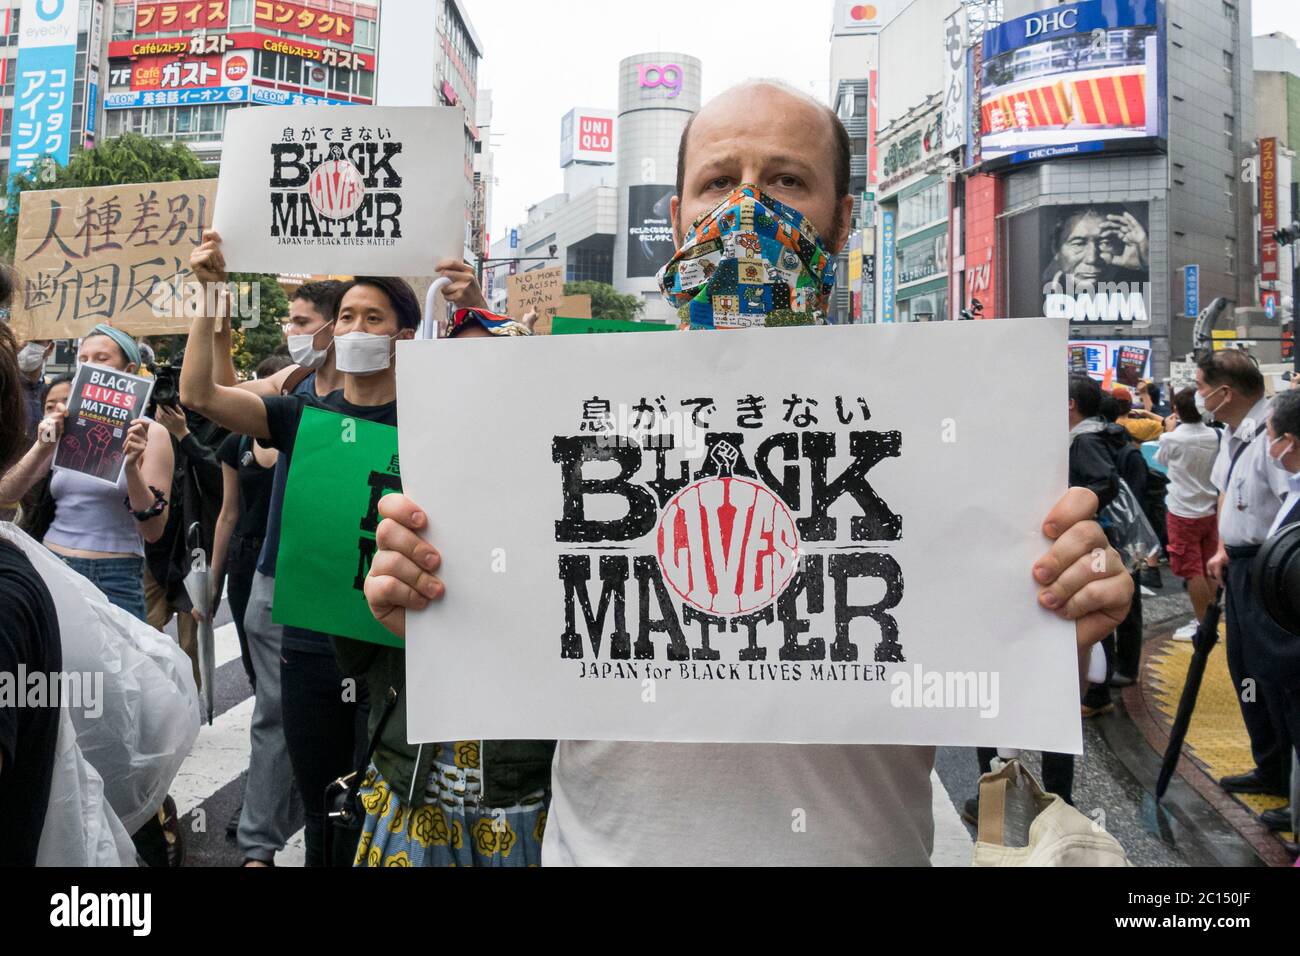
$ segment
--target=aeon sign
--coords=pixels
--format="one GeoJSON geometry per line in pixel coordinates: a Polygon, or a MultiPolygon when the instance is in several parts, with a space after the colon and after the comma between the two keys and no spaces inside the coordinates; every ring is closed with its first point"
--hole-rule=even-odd
{"type": "Polygon", "coordinates": [[[674,64],[666,64],[661,66],[656,64],[642,64],[638,66],[639,76],[639,85],[642,90],[656,89],[661,87],[667,90],[668,98],[676,98],[682,91],[684,74],[681,66],[674,64]]]}

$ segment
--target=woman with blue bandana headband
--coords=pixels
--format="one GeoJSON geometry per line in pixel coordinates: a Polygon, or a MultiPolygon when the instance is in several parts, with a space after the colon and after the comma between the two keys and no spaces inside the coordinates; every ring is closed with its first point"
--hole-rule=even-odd
{"type": "MultiPolygon", "coordinates": [[[[102,590],[111,603],[145,622],[144,544],[160,539],[166,526],[174,460],[170,438],[161,424],[140,418],[130,425],[124,450],[127,464],[116,487],[69,470],[57,470],[49,484],[56,511],[43,543],[63,561],[102,590]]],[[[67,409],[61,405],[39,425],[39,439],[21,461],[0,482],[0,498],[19,497],[50,472],[67,409]]],[[[83,339],[77,355],[78,364],[94,364],[133,374],[139,369],[140,353],[136,342],[127,332],[102,324],[83,339]]]]}

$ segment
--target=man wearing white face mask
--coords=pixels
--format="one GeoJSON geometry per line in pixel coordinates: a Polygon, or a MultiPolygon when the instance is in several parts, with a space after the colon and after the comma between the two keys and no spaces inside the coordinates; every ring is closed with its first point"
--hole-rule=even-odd
{"type": "MultiPolygon", "coordinates": [[[[246,861],[254,865],[269,864],[303,822],[294,780],[282,771],[289,759],[283,728],[281,686],[282,627],[272,620],[280,518],[288,475],[287,463],[281,456],[275,465],[265,537],[248,597],[243,624],[255,677],[255,708],[250,729],[250,761],[245,794],[236,829],[236,841],[246,861]]],[[[291,296],[287,332],[294,365],[273,376],[237,386],[259,398],[299,393],[322,399],[343,387],[343,374],[336,369],[333,341],[335,316],[342,282],[326,281],[301,285],[291,296]]],[[[210,231],[191,258],[196,277],[202,282],[225,282],[227,278],[219,235],[210,231]]],[[[233,326],[227,321],[213,339],[216,383],[231,387],[238,385],[229,345],[233,326]]]]}
{"type": "Polygon", "coordinates": [[[1210,579],[1225,589],[1226,657],[1248,733],[1256,767],[1247,773],[1225,777],[1219,784],[1231,793],[1287,795],[1292,747],[1279,696],[1270,678],[1274,665],[1267,653],[1267,637],[1275,627],[1251,593],[1251,567],[1261,544],[1266,540],[1288,488],[1285,474],[1269,464],[1267,429],[1270,411],[1262,374],[1245,351],[1227,350],[1210,354],[1199,363],[1197,374],[1197,405],[1203,416],[1207,411],[1226,426],[1211,480],[1219,492],[1219,551],[1206,566],[1210,579]],[[1253,685],[1255,694],[1243,693],[1253,685]]]}
{"type": "MultiPolygon", "coordinates": [[[[184,402],[232,430],[250,436],[279,451],[286,472],[290,467],[299,422],[305,407],[320,408],[350,418],[396,426],[396,375],[393,361],[397,340],[414,338],[422,318],[420,305],[411,287],[400,279],[366,277],[343,285],[333,330],[335,361],[343,387],[328,396],[300,392],[285,396],[259,397],[241,389],[215,384],[212,374],[211,317],[195,320],[181,382],[184,402]]],[[[284,736],[306,817],[307,865],[347,864],[355,847],[339,847],[343,856],[333,861],[323,858],[325,786],[354,769],[361,722],[355,698],[343,693],[342,680],[328,635],[285,627],[281,647],[280,685],[284,736]]],[[[278,547],[279,530],[267,527],[267,546],[278,547]]]]}

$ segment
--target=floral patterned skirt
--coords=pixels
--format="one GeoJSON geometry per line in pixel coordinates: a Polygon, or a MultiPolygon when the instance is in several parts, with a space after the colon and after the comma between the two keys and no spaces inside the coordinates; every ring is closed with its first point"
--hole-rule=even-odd
{"type": "Polygon", "coordinates": [[[479,741],[438,744],[421,805],[412,807],[404,803],[372,765],[358,793],[366,814],[355,862],[356,867],[539,866],[550,793],[542,790],[530,795],[511,808],[481,806],[482,780],[479,763],[479,741]]]}

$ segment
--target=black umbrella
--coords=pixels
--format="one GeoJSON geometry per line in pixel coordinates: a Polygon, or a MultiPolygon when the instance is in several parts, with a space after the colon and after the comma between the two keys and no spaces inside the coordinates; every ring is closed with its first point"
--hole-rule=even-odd
{"type": "Polygon", "coordinates": [[[1208,658],[1217,642],[1223,592],[1220,587],[1193,639],[1193,652],[1158,779],[1155,792],[1157,801],[1163,798],[1177,766],[1199,692],[1208,658]]]}

